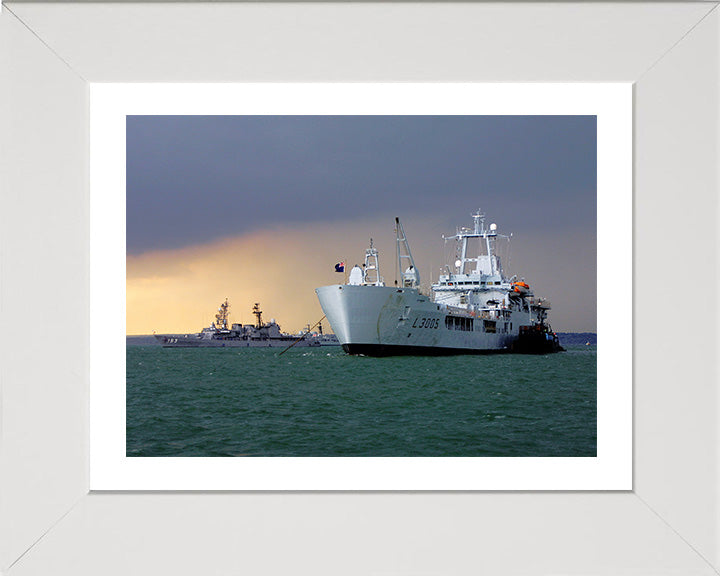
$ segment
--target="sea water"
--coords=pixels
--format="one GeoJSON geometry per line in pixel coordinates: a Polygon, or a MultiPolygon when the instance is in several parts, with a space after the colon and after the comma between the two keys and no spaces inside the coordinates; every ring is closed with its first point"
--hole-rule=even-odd
{"type": "Polygon", "coordinates": [[[127,346],[127,456],[298,456],[303,457],[350,456],[519,456],[596,456],[596,346],[579,342],[569,345],[566,352],[541,356],[507,355],[378,358],[346,355],[340,347],[294,348],[281,355],[276,348],[246,349],[229,348],[167,349],[156,346],[127,346]]]}

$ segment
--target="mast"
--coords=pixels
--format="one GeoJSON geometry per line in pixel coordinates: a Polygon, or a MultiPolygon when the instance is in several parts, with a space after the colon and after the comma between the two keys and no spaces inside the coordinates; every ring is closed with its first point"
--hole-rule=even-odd
{"type": "Polygon", "coordinates": [[[398,266],[401,274],[402,284],[403,287],[414,288],[418,287],[420,283],[420,276],[414,263],[409,244],[405,235],[403,227],[398,217],[395,218],[396,226],[396,241],[398,262],[398,266]],[[404,269],[403,264],[404,260],[408,267],[404,269]]]}
{"type": "Polygon", "coordinates": [[[370,238],[370,247],[366,249],[365,262],[363,272],[363,280],[365,284],[379,286],[384,285],[382,277],[380,276],[379,267],[378,251],[374,247],[372,238],[370,238]]]}
{"type": "Polygon", "coordinates": [[[260,329],[261,327],[262,329],[262,311],[260,310],[259,303],[255,303],[252,312],[256,317],[257,321],[256,328],[260,329]]]}
{"type": "Polygon", "coordinates": [[[455,264],[458,274],[465,274],[466,265],[473,263],[475,264],[473,272],[477,274],[495,275],[500,273],[493,250],[493,241],[498,237],[496,224],[491,224],[489,228],[486,228],[484,223],[485,215],[478,210],[476,213],[471,215],[474,221],[474,225],[472,230],[468,228],[460,228],[456,231],[456,235],[451,237],[443,237],[447,240],[455,240],[457,243],[457,260],[455,264]],[[481,243],[484,239],[485,254],[480,253],[475,257],[468,257],[468,241],[472,238],[477,238],[481,243]]]}
{"type": "Polygon", "coordinates": [[[216,320],[215,327],[220,330],[227,330],[228,325],[229,309],[229,305],[227,297],[226,300],[222,303],[218,309],[218,312],[215,316],[216,320]]]}

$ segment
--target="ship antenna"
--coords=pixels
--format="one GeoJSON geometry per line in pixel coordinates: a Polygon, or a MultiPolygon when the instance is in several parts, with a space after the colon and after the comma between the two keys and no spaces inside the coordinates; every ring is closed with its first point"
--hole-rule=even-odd
{"type": "Polygon", "coordinates": [[[257,321],[257,326],[255,326],[259,329],[262,328],[262,311],[260,310],[259,303],[255,303],[252,312],[256,317],[257,321]]]}
{"type": "Polygon", "coordinates": [[[474,234],[480,234],[484,232],[484,221],[485,215],[479,208],[476,213],[471,215],[474,221],[474,234]]]}
{"type": "Polygon", "coordinates": [[[227,297],[224,302],[219,306],[218,312],[215,316],[216,320],[216,327],[219,329],[226,330],[228,325],[229,309],[229,305],[227,297]]]}

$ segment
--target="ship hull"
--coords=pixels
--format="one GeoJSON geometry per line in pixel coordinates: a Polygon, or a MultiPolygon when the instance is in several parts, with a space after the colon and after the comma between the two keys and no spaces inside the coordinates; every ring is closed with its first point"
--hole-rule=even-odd
{"type": "Polygon", "coordinates": [[[294,338],[284,339],[253,340],[235,339],[221,339],[201,338],[196,334],[179,334],[175,335],[155,335],[155,337],[164,348],[280,348],[285,348],[294,344],[294,347],[320,347],[321,343],[311,340],[302,340],[298,342],[294,338]]]}
{"type": "Polygon", "coordinates": [[[331,285],[316,289],[320,304],[343,348],[347,353],[377,356],[400,355],[437,355],[505,353],[510,351],[514,342],[518,337],[518,330],[521,322],[528,317],[517,312],[506,312],[503,318],[486,321],[482,318],[454,313],[419,293],[417,289],[380,286],[331,285]]]}
{"type": "Polygon", "coordinates": [[[437,356],[458,355],[481,354],[494,354],[509,353],[511,349],[484,349],[418,346],[375,344],[343,344],[342,349],[349,354],[381,357],[392,356],[437,356]]]}

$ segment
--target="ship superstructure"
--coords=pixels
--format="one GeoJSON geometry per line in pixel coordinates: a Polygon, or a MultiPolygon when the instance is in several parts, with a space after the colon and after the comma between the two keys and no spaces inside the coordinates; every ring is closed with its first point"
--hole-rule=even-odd
{"type": "Polygon", "coordinates": [[[372,245],[366,250],[365,263],[352,269],[347,284],[326,286],[316,289],[321,306],[345,351],[354,354],[380,355],[417,354],[470,354],[508,352],[544,353],[562,350],[556,336],[546,322],[549,303],[535,296],[523,278],[505,276],[496,248],[497,240],[508,237],[499,235],[496,224],[485,225],[485,215],[479,211],[472,215],[473,228],[458,228],[456,234],[444,239],[455,243],[455,260],[431,287],[429,296],[420,291],[420,275],[412,256],[407,238],[399,218],[395,220],[397,254],[399,277],[394,286],[387,286],[379,273],[379,254],[372,245]]]}

